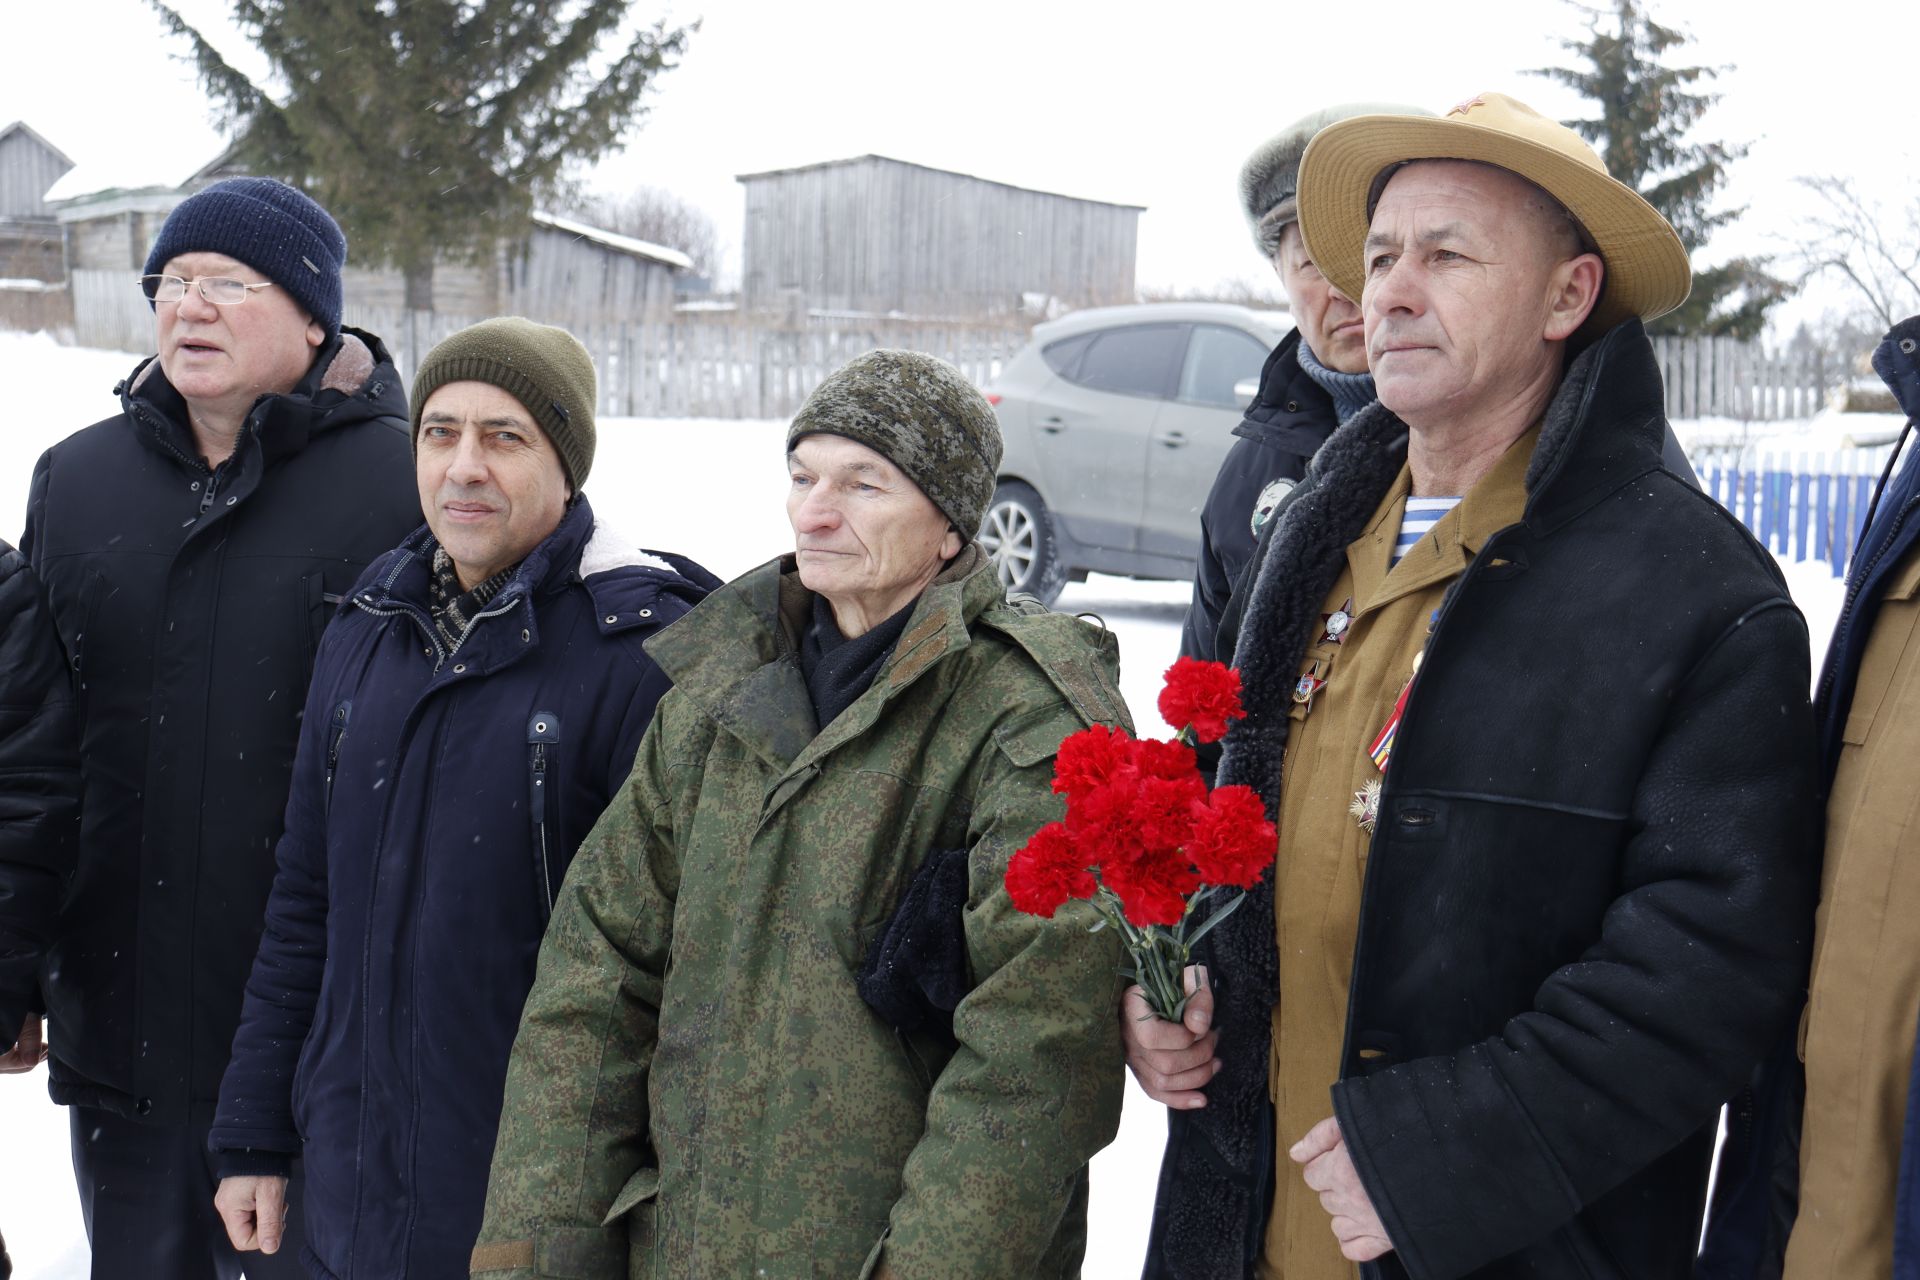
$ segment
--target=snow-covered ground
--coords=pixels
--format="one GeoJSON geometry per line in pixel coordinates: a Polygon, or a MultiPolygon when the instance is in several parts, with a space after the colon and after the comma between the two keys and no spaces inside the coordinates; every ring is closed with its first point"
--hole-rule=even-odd
{"type": "MultiPolygon", "coordinates": [[[[784,511],[783,422],[613,419],[601,421],[595,468],[585,489],[600,516],[645,546],[688,553],[724,578],[736,575],[790,545],[784,511]]],[[[70,1171],[65,1114],[46,1097],[44,1071],[0,1079],[0,1224],[22,1280],[74,1280],[87,1274],[85,1240],[70,1171]]],[[[8,386],[15,406],[0,440],[0,537],[18,538],[32,466],[42,450],[72,431],[117,410],[111,388],[133,367],[136,356],[65,348],[45,336],[0,333],[0,385],[8,386]]],[[[1085,1273],[1093,1280],[1136,1275],[1144,1247],[1164,1124],[1163,1113],[1130,1083],[1119,1138],[1094,1163],[1090,1244],[1085,1273]]],[[[1123,656],[1122,688],[1142,733],[1167,733],[1154,707],[1161,673],[1175,656],[1188,595],[1185,584],[1140,582],[1097,576],[1069,587],[1057,606],[1065,611],[1097,613],[1119,636],[1123,656]]],[[[1813,634],[1816,663],[1840,604],[1841,585],[1818,563],[1784,566],[1813,634]]]]}

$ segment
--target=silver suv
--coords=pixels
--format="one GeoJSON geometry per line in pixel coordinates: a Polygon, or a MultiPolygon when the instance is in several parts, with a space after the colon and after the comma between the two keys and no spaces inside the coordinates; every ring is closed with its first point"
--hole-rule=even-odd
{"type": "Polygon", "coordinates": [[[1091,309],[1040,325],[988,389],[1005,438],[998,485],[980,535],[1006,587],[1053,603],[1067,581],[1083,581],[1089,571],[1152,579],[1191,579],[1199,551],[1200,513],[1269,353],[1293,325],[1285,314],[1214,303],[1166,303],[1091,309]]]}

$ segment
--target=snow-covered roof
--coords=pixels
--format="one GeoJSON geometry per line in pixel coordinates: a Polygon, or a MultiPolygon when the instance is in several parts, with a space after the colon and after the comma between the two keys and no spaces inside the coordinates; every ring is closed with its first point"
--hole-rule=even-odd
{"type": "Polygon", "coordinates": [[[688,256],[674,249],[618,234],[554,214],[535,210],[531,216],[535,223],[563,233],[576,236],[615,250],[657,261],[682,270],[691,270],[694,264],[688,256]]]}
{"type": "Polygon", "coordinates": [[[49,188],[44,198],[49,204],[80,201],[111,194],[177,192],[204,167],[205,161],[183,163],[177,160],[131,152],[113,158],[111,162],[84,161],[68,171],[49,188]]]}

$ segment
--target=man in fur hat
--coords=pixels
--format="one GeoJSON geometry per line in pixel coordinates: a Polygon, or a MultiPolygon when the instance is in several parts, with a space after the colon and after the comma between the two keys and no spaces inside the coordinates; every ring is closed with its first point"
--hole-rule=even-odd
{"type": "Polygon", "coordinates": [[[1350,1277],[1359,1261],[1380,1278],[1686,1277],[1692,1265],[1718,1112],[1795,1014],[1811,936],[1817,818],[1805,626],[1771,557],[1722,510],[1662,464],[1662,385],[1642,322],[1678,305],[1691,284],[1686,253],[1669,225],[1571,132],[1503,95],[1486,93],[1436,119],[1374,114],[1331,124],[1301,162],[1300,230],[1316,263],[1361,309],[1378,400],[1334,433],[1264,539],[1221,635],[1244,678],[1248,715],[1227,735],[1219,778],[1260,792],[1281,833],[1275,875],[1201,947],[1214,987],[1197,999],[1218,1040],[1145,1052],[1205,1104],[1173,1111],[1147,1268],[1148,1276],[1350,1277]]]}
{"type": "Polygon", "coordinates": [[[1312,112],[1263,143],[1246,161],[1239,178],[1240,196],[1258,252],[1271,264],[1283,287],[1296,328],[1271,352],[1262,371],[1260,389],[1234,433],[1236,441],[1226,457],[1201,514],[1202,536],[1192,602],[1182,635],[1182,654],[1216,660],[1215,632],[1263,526],[1280,500],[1305,474],[1307,463],[1334,429],[1373,399],[1358,305],[1334,288],[1313,262],[1298,231],[1298,168],[1309,140],[1327,124],[1356,115],[1378,113],[1426,114],[1416,107],[1379,104],[1347,104],[1312,112]]]}

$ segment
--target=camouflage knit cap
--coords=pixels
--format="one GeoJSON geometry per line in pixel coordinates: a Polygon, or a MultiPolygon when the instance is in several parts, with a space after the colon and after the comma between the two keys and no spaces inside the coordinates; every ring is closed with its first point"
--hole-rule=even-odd
{"type": "Polygon", "coordinates": [[[478,381],[496,386],[514,397],[532,417],[558,453],[569,484],[577,493],[590,473],[596,445],[595,414],[597,382],[593,361],[584,346],[568,331],[517,317],[502,317],[483,321],[454,333],[431,350],[417,372],[411,391],[412,432],[416,450],[426,401],[439,387],[459,381],[478,381]]]}
{"type": "Polygon", "coordinates": [[[900,468],[946,516],[965,540],[976,537],[995,487],[1003,444],[997,418],[986,397],[949,363],[924,353],[882,349],[862,354],[826,378],[807,399],[792,422],[786,439],[789,453],[802,437],[812,434],[834,434],[867,446],[900,468]]]}

